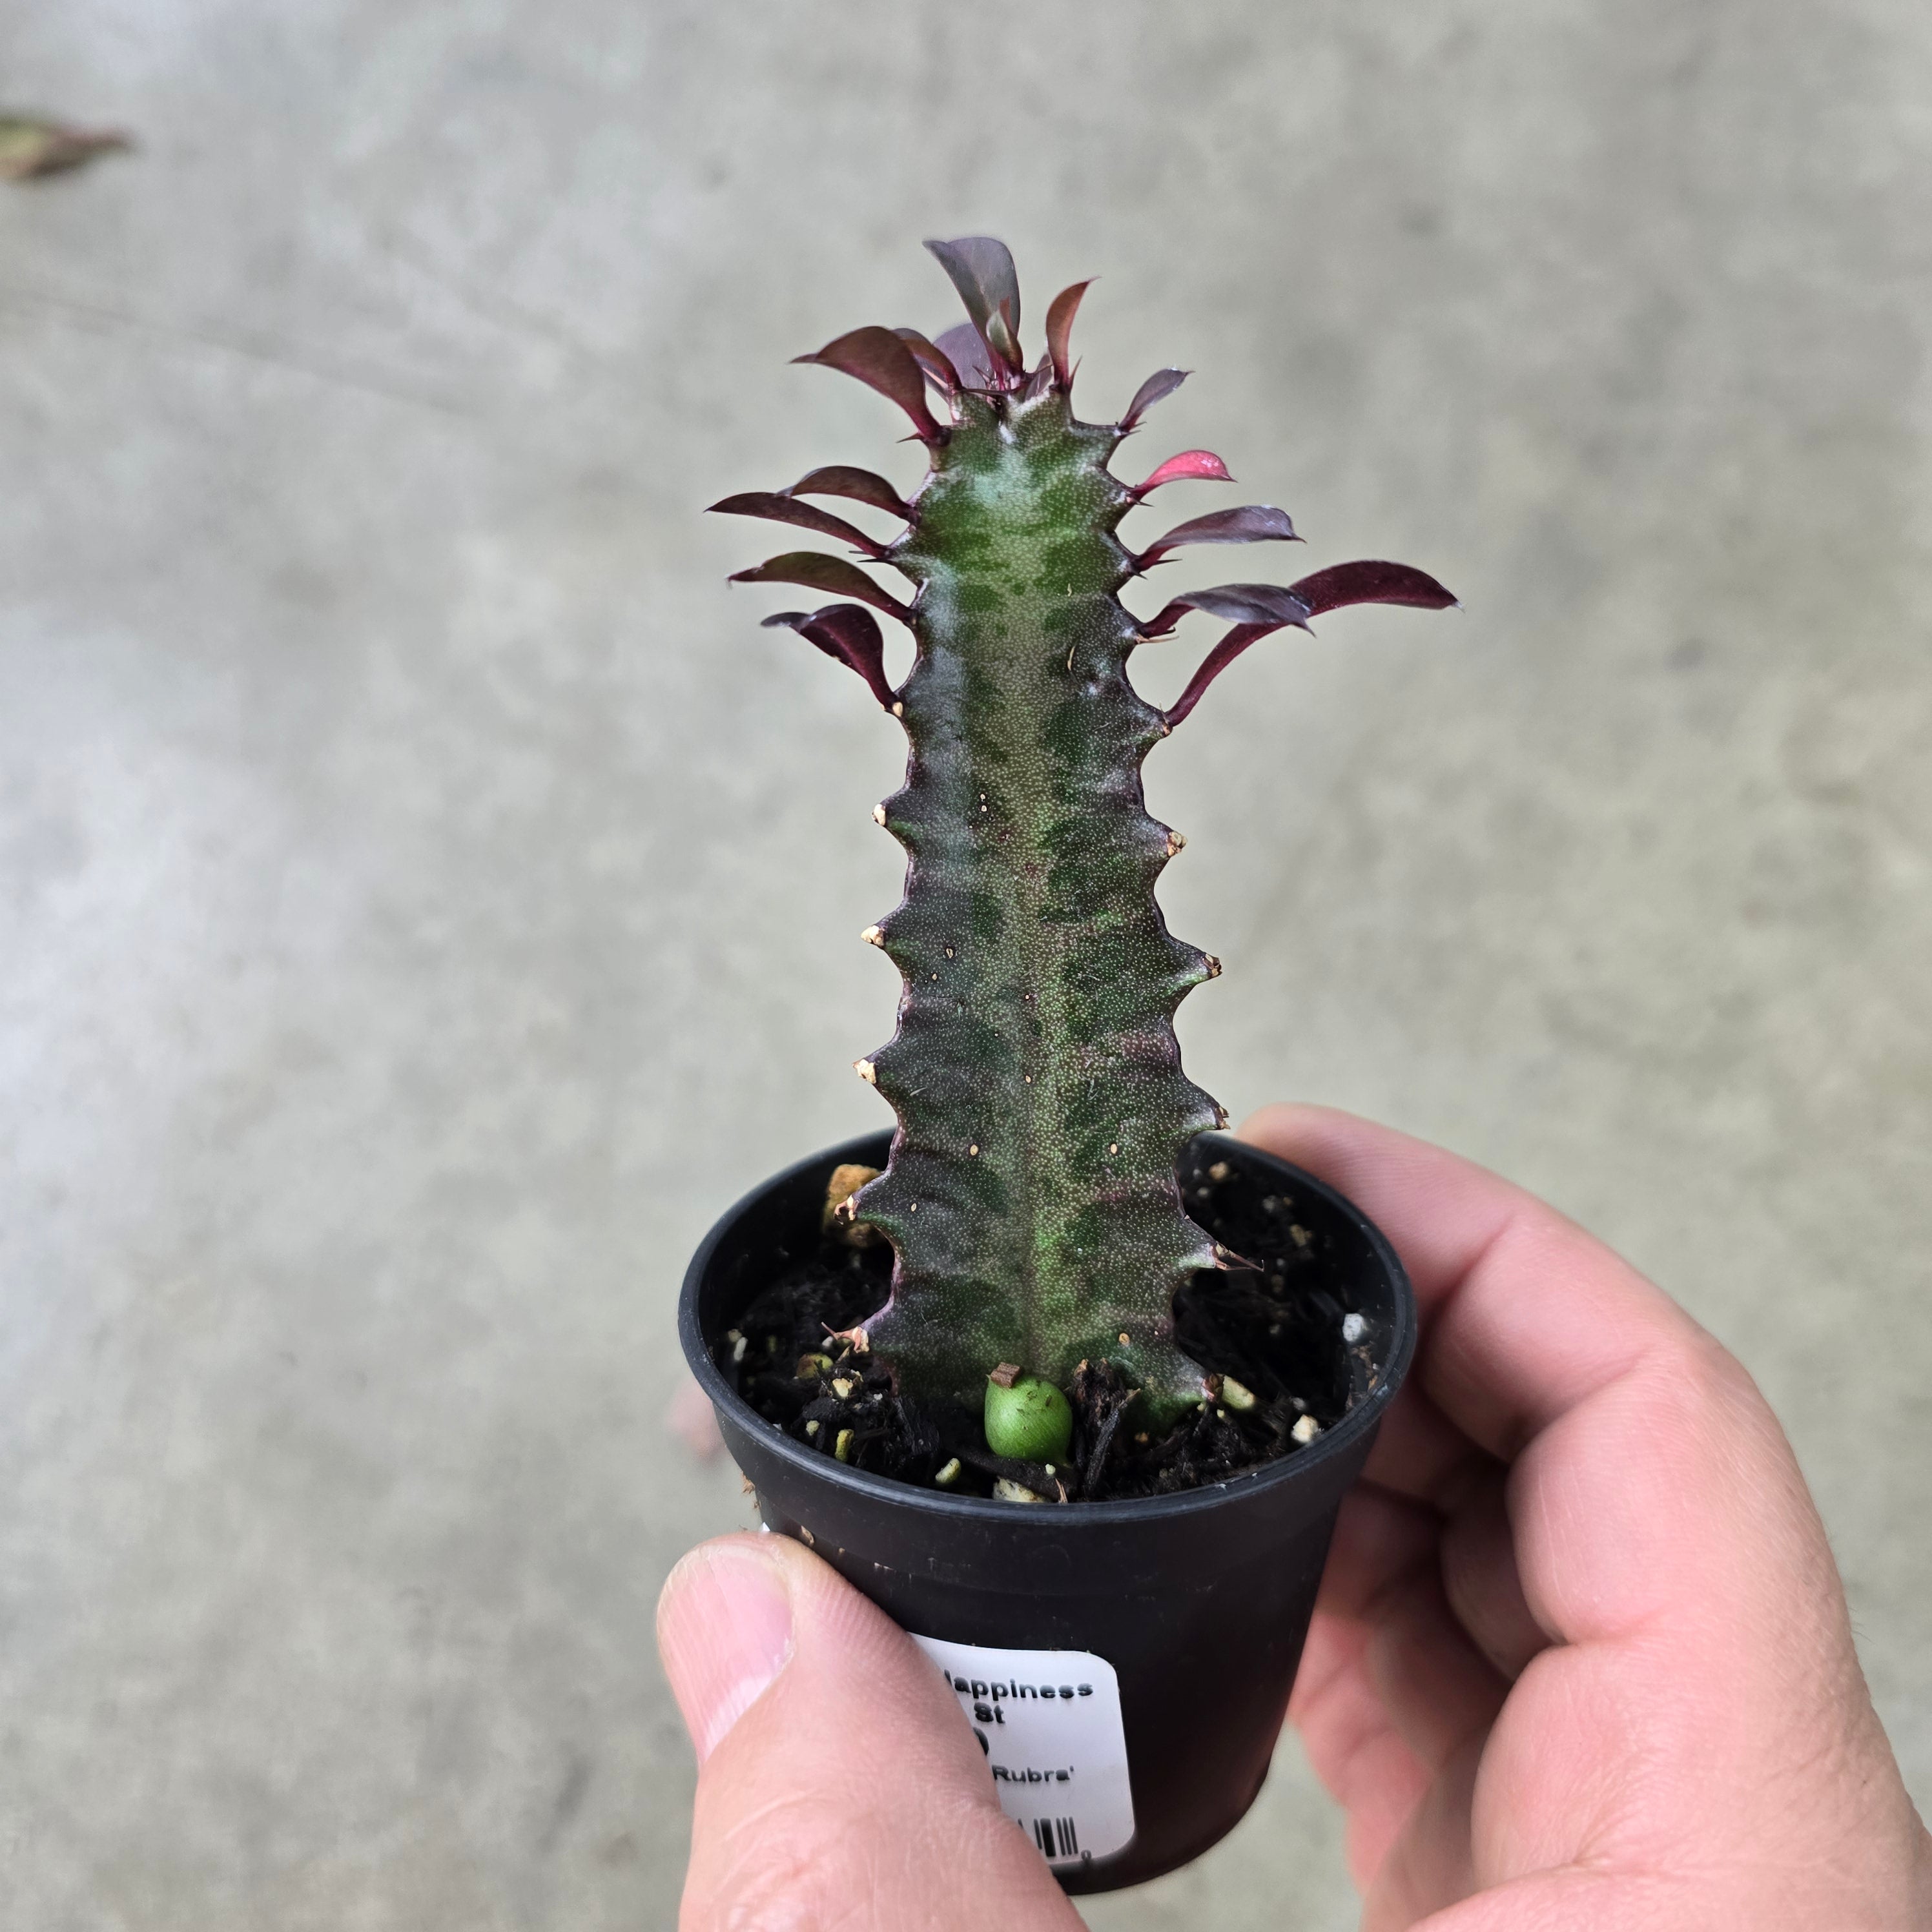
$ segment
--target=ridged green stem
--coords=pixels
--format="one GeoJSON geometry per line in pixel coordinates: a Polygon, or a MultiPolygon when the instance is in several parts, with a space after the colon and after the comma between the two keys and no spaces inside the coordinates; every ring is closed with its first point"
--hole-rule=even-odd
{"type": "Polygon", "coordinates": [[[884,821],[909,855],[904,900],[877,931],[905,981],[896,1036],[862,1066],[898,1117],[890,1167],[859,1197],[860,1216],[889,1237],[898,1256],[890,1303],[862,1330],[908,1390],[976,1396],[988,1369],[1004,1360],[1064,1386],[1082,1358],[1119,1363],[1160,1414],[1199,1397],[1202,1372],[1172,1345],[1172,1295],[1192,1270],[1214,1265],[1212,1244],[1184,1212],[1175,1174],[1184,1144],[1225,1117],[1183,1074],[1172,1018],[1180,998],[1218,968],[1167,932],[1154,888],[1176,844],[1144,808],[1140,765],[1166,728],[1126,676],[1137,626],[1116,599],[1132,564],[1112,532],[1133,499],[1105,467],[1120,430],[1076,422],[1054,386],[1029,400],[967,393],[891,562],[921,586],[912,617],[918,658],[901,695],[910,752],[906,784],[883,806],[884,821]]]}

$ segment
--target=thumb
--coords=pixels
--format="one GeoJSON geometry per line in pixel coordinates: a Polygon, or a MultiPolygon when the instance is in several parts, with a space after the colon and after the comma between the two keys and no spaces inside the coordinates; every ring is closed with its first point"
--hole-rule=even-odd
{"type": "Polygon", "coordinates": [[[840,1928],[840,1932],[1079,1932],[1081,1922],[1030,1841],[1000,1812],[982,1751],[937,1670],[900,1630],[817,1557],[784,1537],[731,1536],[700,1546],[682,1559],[667,1582],[657,1612],[659,1649],[701,1766],[680,1932],[722,1932],[725,1927],[840,1928]]]}

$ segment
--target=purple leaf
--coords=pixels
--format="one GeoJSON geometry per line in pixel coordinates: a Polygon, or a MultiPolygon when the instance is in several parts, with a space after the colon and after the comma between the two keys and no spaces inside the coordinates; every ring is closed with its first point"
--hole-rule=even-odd
{"type": "Polygon", "coordinates": [[[957,371],[962,386],[984,392],[995,387],[998,381],[991,353],[976,329],[970,323],[958,325],[938,337],[935,346],[957,371]]]}
{"type": "Polygon", "coordinates": [[[931,443],[944,440],[945,433],[927,407],[924,374],[907,345],[890,328],[869,325],[838,338],[815,353],[794,358],[798,362],[820,364],[850,375],[897,403],[910,417],[921,440],[931,443]]]}
{"type": "Polygon", "coordinates": [[[847,664],[864,680],[884,708],[891,709],[896,697],[886,678],[884,664],[884,640],[878,622],[866,610],[856,604],[840,604],[824,607],[814,613],[787,612],[777,614],[763,620],[764,628],[788,627],[797,632],[823,652],[847,664]]]}
{"type": "Polygon", "coordinates": [[[868,603],[904,621],[910,621],[910,608],[884,590],[856,566],[844,560],[814,552],[793,552],[770,559],[760,566],[731,574],[729,582],[789,582],[868,603]]]}
{"type": "Polygon", "coordinates": [[[1266,584],[1244,583],[1219,586],[1181,594],[1172,600],[1153,619],[1139,626],[1144,638],[1166,634],[1189,611],[1196,610],[1241,624],[1264,624],[1274,627],[1304,623],[1310,612],[1306,602],[1294,589],[1266,584]]]}
{"type": "Polygon", "coordinates": [[[1191,372],[1170,367],[1159,370],[1146,380],[1136,392],[1118,427],[1124,435],[1134,429],[1147,410],[1178,388],[1191,372]]]}
{"type": "Polygon", "coordinates": [[[886,548],[848,520],[785,495],[771,492],[753,492],[731,496],[709,507],[711,512],[760,518],[796,526],[848,542],[873,558],[884,558],[886,548]]]}
{"type": "Polygon", "coordinates": [[[1234,481],[1221,458],[1210,451],[1196,449],[1184,452],[1166,460],[1130,493],[1137,499],[1142,498],[1159,487],[1174,480],[1196,480],[1234,481]]]}
{"type": "Polygon", "coordinates": [[[1174,599],[1150,627],[1186,605],[1241,618],[1204,658],[1180,697],[1163,716],[1170,729],[1186,718],[1215,679],[1250,645],[1287,624],[1307,628],[1306,618],[1326,610],[1370,602],[1435,609],[1453,607],[1458,601],[1438,581],[1411,566],[1366,560],[1333,566],[1311,574],[1284,590],[1275,586],[1243,585],[1174,599]],[[1246,616],[1234,607],[1259,604],[1258,592],[1268,592],[1277,611],[1264,618],[1246,616]],[[1300,615],[1277,614],[1298,609],[1300,615]]]}
{"type": "Polygon", "coordinates": [[[1434,609],[1456,607],[1459,602],[1453,593],[1427,574],[1408,566],[1378,560],[1360,560],[1328,567],[1299,580],[1289,589],[1306,604],[1310,615],[1336,608],[1370,602],[1434,609]]]}
{"type": "Polygon", "coordinates": [[[1153,566],[1173,550],[1188,544],[1244,543],[1264,541],[1299,541],[1286,513],[1272,506],[1250,505],[1204,514],[1174,526],[1137,557],[1136,566],[1142,571],[1153,566]]]}
{"type": "Polygon", "coordinates": [[[1063,391],[1070,390],[1073,370],[1070,353],[1070,330],[1084,292],[1091,284],[1091,280],[1076,283],[1060,292],[1050,304],[1046,317],[1046,332],[1048,350],[1056,382],[1063,391]]]}
{"type": "Polygon", "coordinates": [[[887,480],[874,472],[854,466],[832,465],[814,469],[782,494],[789,496],[824,495],[844,497],[868,505],[909,521],[914,518],[912,506],[902,500],[887,480]]]}
{"type": "Polygon", "coordinates": [[[952,362],[936,346],[916,330],[901,327],[892,331],[904,343],[928,380],[950,398],[956,394],[958,386],[958,375],[952,362]]]}
{"type": "Polygon", "coordinates": [[[1022,311],[1019,290],[1013,259],[1005,244],[991,237],[967,237],[950,242],[929,240],[925,244],[952,279],[976,330],[1016,374],[1024,367],[1016,344],[1022,311]],[[995,327],[996,319],[1004,325],[1003,329],[995,327]]]}

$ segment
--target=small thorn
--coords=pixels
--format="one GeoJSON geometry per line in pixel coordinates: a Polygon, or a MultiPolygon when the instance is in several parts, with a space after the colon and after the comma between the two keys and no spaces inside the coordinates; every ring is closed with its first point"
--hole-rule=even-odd
{"type": "Polygon", "coordinates": [[[1109,1143],[1108,1152],[1110,1156],[1118,1154],[1119,1151],[1118,1142],[1109,1143]]]}
{"type": "Polygon", "coordinates": [[[896,717],[903,718],[904,713],[904,706],[902,701],[896,700],[891,708],[892,714],[896,717]]]}
{"type": "Polygon", "coordinates": [[[874,806],[872,815],[875,824],[883,827],[886,824],[886,812],[882,802],[874,806]]]}
{"type": "Polygon", "coordinates": [[[1172,859],[1184,848],[1187,842],[1185,836],[1170,830],[1166,835],[1166,855],[1172,859]]]}
{"type": "Polygon", "coordinates": [[[883,934],[879,926],[874,925],[865,928],[860,935],[862,942],[875,947],[884,947],[883,934]]]}
{"type": "Polygon", "coordinates": [[[976,1157],[979,1155],[980,1150],[978,1144],[969,1144],[968,1152],[969,1156],[976,1157]]]}
{"type": "Polygon", "coordinates": [[[866,1084],[877,1086],[876,1073],[873,1062],[861,1058],[853,1063],[854,1070],[866,1084]]]}
{"type": "Polygon", "coordinates": [[[1127,1333],[1123,1332],[1118,1334],[1118,1343],[1123,1346],[1131,1346],[1130,1336],[1127,1333]]]}
{"type": "Polygon", "coordinates": [[[1203,955],[1203,962],[1209,980],[1217,978],[1222,974],[1222,964],[1218,958],[1212,955],[1203,955]]]}

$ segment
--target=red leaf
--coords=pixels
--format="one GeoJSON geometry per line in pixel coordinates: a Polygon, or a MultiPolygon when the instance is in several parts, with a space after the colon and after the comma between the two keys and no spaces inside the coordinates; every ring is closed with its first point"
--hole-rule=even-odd
{"type": "Polygon", "coordinates": [[[868,610],[854,604],[841,604],[824,607],[814,613],[788,612],[777,614],[763,620],[764,628],[784,626],[796,631],[826,654],[846,664],[864,680],[882,706],[890,710],[896,698],[884,670],[884,640],[878,623],[868,610]]]}
{"type": "Polygon", "coordinates": [[[910,621],[910,608],[892,596],[852,562],[816,552],[794,552],[774,557],[759,566],[732,574],[728,581],[793,583],[868,603],[904,621],[910,621]]]}
{"type": "Polygon", "coordinates": [[[1272,506],[1250,505],[1204,514],[1174,526],[1139,555],[1136,563],[1142,571],[1150,568],[1174,549],[1189,544],[1244,543],[1264,541],[1299,541],[1286,513],[1272,506]]]}
{"type": "Polygon", "coordinates": [[[956,394],[958,386],[958,376],[951,362],[936,346],[917,331],[900,326],[892,332],[904,343],[928,380],[949,398],[956,394]]]}
{"type": "Polygon", "coordinates": [[[1307,604],[1311,616],[1332,609],[1370,602],[1434,609],[1455,607],[1459,604],[1454,595],[1432,577],[1411,566],[1378,560],[1360,560],[1328,567],[1299,580],[1289,589],[1307,604]]]}
{"type": "Polygon", "coordinates": [[[1073,370],[1070,356],[1070,332],[1085,290],[1091,285],[1091,279],[1072,284],[1060,292],[1049,305],[1046,322],[1046,341],[1055,380],[1062,391],[1070,391],[1073,370]]]}
{"type": "Polygon", "coordinates": [[[1201,664],[1180,698],[1163,715],[1169,730],[1186,719],[1214,679],[1252,644],[1283,626],[1276,623],[1238,624],[1224,635],[1201,664]]]}
{"type": "Polygon", "coordinates": [[[868,505],[909,521],[914,516],[913,508],[902,498],[886,479],[869,470],[853,466],[833,465],[814,469],[782,494],[788,496],[820,495],[841,496],[868,505]]]}
{"type": "Polygon", "coordinates": [[[1145,380],[1136,392],[1118,427],[1124,435],[1134,429],[1147,410],[1178,388],[1191,372],[1170,367],[1157,371],[1145,380]]]}
{"type": "Polygon", "coordinates": [[[1156,488],[1175,480],[1208,480],[1234,482],[1220,457],[1207,450],[1189,450],[1166,460],[1130,493],[1137,499],[1143,498],[1156,488]]]}
{"type": "Polygon", "coordinates": [[[794,525],[849,542],[874,559],[884,558],[886,548],[848,520],[784,494],[766,492],[752,492],[734,495],[709,507],[711,512],[760,518],[794,525]]]}
{"type": "Polygon", "coordinates": [[[1209,652],[1165,719],[1170,729],[1186,718],[1219,674],[1253,643],[1288,624],[1306,629],[1306,617],[1330,609],[1373,602],[1428,608],[1450,608],[1458,601],[1434,578],[1408,566],[1365,560],[1330,567],[1303,579],[1285,590],[1268,586],[1231,586],[1173,600],[1150,628],[1162,628],[1161,620],[1186,607],[1214,610],[1214,615],[1244,616],[1209,652]],[[1280,613],[1299,608],[1300,615],[1280,614],[1250,620],[1234,607],[1258,604],[1258,592],[1268,592],[1280,613]]]}
{"type": "Polygon", "coordinates": [[[924,374],[906,344],[890,328],[869,325],[838,338],[815,353],[794,358],[800,363],[814,363],[836,368],[868,385],[899,405],[910,416],[921,440],[929,443],[943,440],[945,433],[927,407],[924,374]]]}

